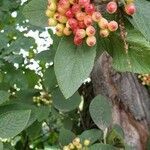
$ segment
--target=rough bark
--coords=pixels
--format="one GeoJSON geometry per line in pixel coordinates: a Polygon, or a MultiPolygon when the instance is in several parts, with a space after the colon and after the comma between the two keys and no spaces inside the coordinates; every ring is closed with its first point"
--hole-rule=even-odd
{"type": "Polygon", "coordinates": [[[138,150],[146,150],[146,144],[148,137],[148,133],[150,125],[150,96],[146,88],[138,81],[137,76],[136,74],[130,73],[128,72],[124,73],[120,73],[116,71],[112,68],[112,59],[105,51],[97,60],[95,63],[94,68],[91,74],[92,84],[93,82],[94,94],[96,95],[101,94],[108,97],[111,101],[113,106],[112,111],[113,124],[119,124],[123,128],[125,135],[125,142],[133,147],[133,149],[138,150]]]}

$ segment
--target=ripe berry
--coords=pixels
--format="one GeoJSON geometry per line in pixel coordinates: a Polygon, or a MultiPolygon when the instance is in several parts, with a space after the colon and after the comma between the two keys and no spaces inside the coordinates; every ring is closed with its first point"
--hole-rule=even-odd
{"type": "Polygon", "coordinates": [[[65,9],[60,5],[57,6],[57,10],[61,15],[62,13],[62,15],[66,13],[67,9],[65,9]]]}
{"type": "Polygon", "coordinates": [[[93,4],[87,4],[85,7],[85,12],[90,15],[94,13],[93,12],[95,11],[95,8],[93,4]]]}
{"type": "Polygon", "coordinates": [[[68,18],[68,23],[71,29],[74,29],[78,27],[78,23],[76,19],[72,18],[70,18],[69,20],[68,18]]]}
{"type": "Polygon", "coordinates": [[[90,36],[88,37],[87,37],[86,41],[87,45],[91,47],[95,45],[96,43],[96,37],[94,36],[90,36]]]}
{"type": "Polygon", "coordinates": [[[72,11],[72,13],[76,14],[76,13],[81,11],[81,8],[79,4],[74,4],[71,9],[72,11]]]}
{"type": "Polygon", "coordinates": [[[84,19],[84,23],[87,27],[88,26],[92,25],[92,21],[93,22],[91,17],[92,16],[88,15],[87,16],[86,15],[84,19]]]}
{"type": "Polygon", "coordinates": [[[71,32],[70,28],[65,27],[63,31],[63,34],[67,36],[71,35],[72,31],[71,32]]]}
{"type": "Polygon", "coordinates": [[[136,8],[134,4],[132,2],[131,4],[127,4],[125,7],[125,11],[128,15],[132,15],[136,12],[136,8]]]}
{"type": "Polygon", "coordinates": [[[96,22],[99,22],[102,17],[101,13],[99,12],[94,12],[92,15],[92,20],[96,22]]]}
{"type": "Polygon", "coordinates": [[[73,18],[74,16],[74,15],[71,9],[69,9],[69,11],[68,9],[66,13],[65,13],[68,18],[73,18]]]}
{"type": "Polygon", "coordinates": [[[100,36],[103,37],[108,37],[109,35],[109,30],[107,29],[104,29],[100,30],[100,36]]]}
{"type": "Polygon", "coordinates": [[[47,17],[53,17],[55,13],[55,11],[50,11],[48,8],[45,13],[47,17]]]}
{"type": "Polygon", "coordinates": [[[88,36],[92,36],[95,35],[96,31],[94,27],[92,26],[88,26],[86,29],[86,33],[88,36]]]}
{"type": "Polygon", "coordinates": [[[81,39],[83,39],[86,35],[86,31],[83,29],[77,29],[76,34],[75,32],[75,36],[81,39]]]}
{"type": "Polygon", "coordinates": [[[49,18],[48,21],[48,25],[51,26],[56,26],[57,24],[57,20],[56,20],[53,18],[49,18]]]}
{"type": "Polygon", "coordinates": [[[64,9],[68,9],[70,6],[70,2],[67,0],[59,0],[59,5],[64,9]]]}
{"type": "Polygon", "coordinates": [[[81,45],[83,41],[83,39],[81,39],[75,36],[74,39],[74,44],[77,45],[81,45]]]}
{"type": "Polygon", "coordinates": [[[84,12],[77,12],[76,15],[75,15],[77,20],[79,21],[83,21],[86,15],[86,13],[84,12]]]}
{"type": "Polygon", "coordinates": [[[117,3],[113,1],[111,2],[109,2],[106,7],[107,12],[111,14],[115,13],[117,10],[117,3]]]}
{"type": "Polygon", "coordinates": [[[102,29],[106,29],[108,26],[108,20],[104,19],[106,18],[101,18],[99,22],[98,23],[99,27],[102,29]]]}
{"type": "Polygon", "coordinates": [[[108,29],[113,32],[117,30],[118,28],[118,23],[115,21],[110,21],[108,24],[108,29]]]}

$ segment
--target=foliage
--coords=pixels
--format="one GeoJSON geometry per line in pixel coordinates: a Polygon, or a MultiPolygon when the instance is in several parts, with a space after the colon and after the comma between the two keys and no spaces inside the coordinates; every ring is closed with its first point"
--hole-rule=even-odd
{"type": "Polygon", "coordinates": [[[150,73],[150,46],[149,41],[150,37],[149,33],[150,13],[148,9],[150,2],[145,0],[137,0],[137,6],[139,11],[132,17],[124,18],[128,35],[126,40],[129,45],[128,55],[125,51],[124,44],[119,32],[110,35],[109,39],[100,39],[94,47],[90,48],[84,44],[81,46],[75,46],[72,41],[72,37],[57,38],[51,29],[45,29],[47,19],[45,16],[47,1],[39,0],[29,0],[22,5],[20,0],[1,0],[0,3],[0,86],[0,150],[5,149],[28,150],[33,149],[56,150],[63,149],[63,146],[67,145],[73,141],[76,137],[80,138],[82,143],[86,140],[90,140],[89,150],[104,149],[126,148],[123,131],[119,125],[112,127],[111,120],[111,102],[105,97],[99,95],[88,102],[79,88],[84,84],[86,87],[85,79],[89,77],[93,67],[96,56],[106,50],[113,58],[113,64],[116,69],[120,71],[131,71],[137,73],[150,73]],[[26,36],[30,30],[39,32],[39,38],[43,32],[48,30],[49,36],[53,39],[53,43],[44,51],[39,51],[34,38],[26,36]],[[30,67],[34,61],[39,66],[34,70],[30,67]],[[17,13],[17,17],[13,17],[11,13],[17,13]],[[86,114],[90,115],[86,119],[85,114],[86,114]],[[19,28],[23,28],[22,32],[19,28]]]}

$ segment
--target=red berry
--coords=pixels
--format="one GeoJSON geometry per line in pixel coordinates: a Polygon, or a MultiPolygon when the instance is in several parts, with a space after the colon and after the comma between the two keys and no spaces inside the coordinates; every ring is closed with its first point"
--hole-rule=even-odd
{"type": "Polygon", "coordinates": [[[58,4],[57,9],[57,11],[61,14],[65,14],[67,10],[67,9],[62,8],[62,6],[58,4]]]}
{"type": "Polygon", "coordinates": [[[88,36],[92,36],[95,35],[96,31],[94,27],[92,26],[88,26],[86,29],[86,33],[88,36]]]}
{"type": "Polygon", "coordinates": [[[110,21],[108,24],[108,29],[113,32],[117,30],[118,28],[118,23],[115,21],[110,21]]]}
{"type": "Polygon", "coordinates": [[[111,3],[110,1],[107,5],[106,9],[108,13],[112,14],[116,12],[117,10],[117,3],[113,1],[111,3]]]}
{"type": "Polygon", "coordinates": [[[91,17],[92,16],[88,15],[87,16],[86,15],[84,19],[84,23],[87,27],[88,26],[92,25],[92,21],[93,22],[91,17]]]}
{"type": "Polygon", "coordinates": [[[83,41],[83,39],[81,39],[75,36],[74,39],[74,44],[77,45],[81,45],[83,41]]]}
{"type": "Polygon", "coordinates": [[[92,15],[92,17],[93,21],[98,22],[99,22],[102,17],[101,13],[99,12],[94,12],[92,15]]]}
{"type": "Polygon", "coordinates": [[[72,18],[70,18],[69,20],[68,18],[68,23],[71,29],[74,29],[78,27],[78,23],[76,19],[72,18]]]}
{"type": "Polygon", "coordinates": [[[80,21],[79,20],[78,25],[80,29],[84,29],[86,27],[83,21],[80,21]]]}
{"type": "Polygon", "coordinates": [[[90,36],[88,37],[87,37],[86,41],[87,45],[91,47],[95,45],[96,43],[96,37],[94,36],[90,36]]]}
{"type": "Polygon", "coordinates": [[[90,3],[90,0],[79,0],[78,4],[79,2],[79,6],[80,4],[83,8],[84,7],[90,3]]]}
{"type": "Polygon", "coordinates": [[[95,8],[93,4],[87,4],[85,7],[85,12],[90,15],[94,13],[93,12],[95,11],[95,8]]]}
{"type": "Polygon", "coordinates": [[[72,9],[72,13],[76,14],[76,13],[81,11],[81,8],[79,4],[74,4],[71,9],[72,9]]]}
{"type": "Polygon", "coordinates": [[[73,14],[71,9],[70,9],[65,13],[68,18],[73,18],[74,16],[74,14],[73,14]]]}
{"type": "Polygon", "coordinates": [[[131,4],[127,4],[125,7],[125,11],[128,15],[132,15],[136,12],[136,8],[134,4],[132,2],[131,4]]]}
{"type": "Polygon", "coordinates": [[[67,9],[70,7],[70,2],[67,0],[59,0],[59,4],[62,8],[67,9]]]}
{"type": "Polygon", "coordinates": [[[75,32],[75,36],[81,39],[83,39],[86,35],[86,31],[83,29],[77,29],[76,34],[75,32]]]}

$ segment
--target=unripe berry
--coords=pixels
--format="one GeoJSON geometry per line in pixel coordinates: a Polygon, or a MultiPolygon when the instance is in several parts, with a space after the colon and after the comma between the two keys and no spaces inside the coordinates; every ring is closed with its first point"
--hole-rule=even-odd
{"type": "Polygon", "coordinates": [[[74,5],[77,1],[75,0],[69,0],[70,4],[74,5]]]}
{"type": "Polygon", "coordinates": [[[56,25],[56,32],[58,32],[63,33],[64,27],[64,25],[59,23],[56,25]]]}
{"type": "Polygon", "coordinates": [[[68,23],[71,29],[74,29],[78,27],[78,23],[76,19],[72,18],[70,18],[69,20],[68,18],[68,23]]]}
{"type": "Polygon", "coordinates": [[[76,15],[75,15],[77,20],[79,21],[83,21],[86,15],[86,13],[84,12],[77,12],[76,15]]]}
{"type": "Polygon", "coordinates": [[[66,16],[60,15],[58,19],[59,22],[62,23],[66,23],[67,21],[67,17],[66,16]]]}
{"type": "Polygon", "coordinates": [[[84,139],[84,144],[85,146],[89,146],[90,142],[87,138],[85,141],[84,139]]]}
{"type": "Polygon", "coordinates": [[[92,36],[95,35],[96,31],[94,27],[92,26],[88,26],[86,29],[86,33],[88,36],[92,36]]]}
{"type": "Polygon", "coordinates": [[[87,37],[86,41],[87,45],[91,47],[95,45],[96,43],[96,37],[94,36],[90,36],[88,37],[87,37]]]}
{"type": "Polygon", "coordinates": [[[74,15],[71,9],[67,10],[68,11],[64,14],[66,14],[66,17],[71,18],[75,17],[74,16],[74,15]]]}
{"type": "Polygon", "coordinates": [[[75,147],[71,142],[69,145],[70,150],[75,149],[75,147]]]}
{"type": "Polygon", "coordinates": [[[134,0],[125,0],[127,4],[132,3],[134,3],[134,0]]]}
{"type": "Polygon", "coordinates": [[[134,4],[132,2],[131,4],[127,4],[125,7],[125,11],[128,15],[132,15],[136,12],[136,8],[134,4]]]}
{"type": "Polygon", "coordinates": [[[65,146],[64,145],[63,150],[69,150],[71,149],[67,146],[65,146]]]}
{"type": "Polygon", "coordinates": [[[53,17],[55,20],[59,20],[60,14],[59,13],[55,13],[53,17]]]}
{"type": "Polygon", "coordinates": [[[87,16],[86,15],[84,19],[84,23],[87,27],[88,26],[92,25],[92,21],[93,22],[91,17],[92,16],[88,15],[87,16]]]}
{"type": "Polygon", "coordinates": [[[78,24],[79,28],[82,29],[86,28],[86,27],[83,21],[79,21],[78,24]]]}
{"type": "Polygon", "coordinates": [[[108,37],[109,35],[109,30],[107,29],[104,29],[100,30],[100,36],[103,37],[108,37]]]}
{"type": "Polygon", "coordinates": [[[53,3],[57,3],[57,0],[48,0],[48,4],[53,3]]]}
{"type": "Polygon", "coordinates": [[[74,4],[71,9],[72,11],[72,13],[76,14],[76,13],[81,11],[81,8],[79,4],[74,4]]]}
{"type": "Polygon", "coordinates": [[[56,33],[55,34],[60,37],[63,36],[63,32],[56,31],[56,33]]]}
{"type": "Polygon", "coordinates": [[[90,15],[92,15],[95,10],[95,8],[93,4],[87,4],[85,7],[85,12],[90,15]]]}
{"type": "Polygon", "coordinates": [[[47,17],[53,17],[55,13],[54,11],[50,11],[48,8],[45,13],[47,17]]]}
{"type": "MultiPolygon", "coordinates": [[[[77,45],[81,45],[83,41],[83,39],[81,39],[75,36],[74,39],[74,44],[77,45]]],[[[78,142],[74,141],[73,142],[74,145],[78,144],[78,142]]]]}
{"type": "Polygon", "coordinates": [[[117,3],[113,1],[111,2],[109,2],[106,7],[107,12],[111,14],[115,13],[117,10],[117,3]]]}
{"type": "Polygon", "coordinates": [[[86,31],[83,29],[77,29],[76,34],[75,32],[75,36],[81,39],[83,39],[86,35],[86,31]]]}
{"type": "Polygon", "coordinates": [[[82,144],[78,143],[80,144],[76,145],[76,147],[78,150],[82,150],[82,144]]]}
{"type": "Polygon", "coordinates": [[[56,11],[57,5],[56,7],[56,3],[52,2],[54,3],[50,3],[48,6],[48,9],[52,11],[56,11]]]}
{"type": "Polygon", "coordinates": [[[99,22],[102,17],[101,13],[99,12],[94,12],[92,15],[92,20],[96,22],[99,22]]]}
{"type": "Polygon", "coordinates": [[[117,30],[118,28],[118,23],[115,21],[110,21],[108,24],[108,29],[113,32],[117,30]]]}
{"type": "Polygon", "coordinates": [[[67,36],[71,35],[72,31],[71,32],[70,28],[65,27],[63,31],[63,34],[67,36]]]}
{"type": "Polygon", "coordinates": [[[48,25],[51,26],[56,26],[57,24],[57,20],[56,20],[53,18],[49,18],[48,21],[48,25]]]}
{"type": "Polygon", "coordinates": [[[104,19],[106,18],[101,18],[99,22],[98,23],[99,27],[102,29],[106,29],[108,26],[108,20],[104,19]]]}
{"type": "Polygon", "coordinates": [[[90,3],[90,0],[79,0],[78,4],[79,2],[79,6],[80,4],[83,8],[84,7],[90,3]]]}

